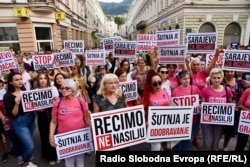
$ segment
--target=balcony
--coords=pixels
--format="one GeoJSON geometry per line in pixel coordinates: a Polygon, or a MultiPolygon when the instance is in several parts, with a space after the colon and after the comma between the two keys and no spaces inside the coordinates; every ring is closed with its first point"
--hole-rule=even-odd
{"type": "Polygon", "coordinates": [[[139,30],[143,30],[145,27],[146,29],[147,23],[146,21],[141,21],[136,25],[136,29],[139,30]]]}
{"type": "Polygon", "coordinates": [[[35,12],[50,13],[54,12],[56,8],[55,1],[56,0],[28,0],[28,4],[30,8],[30,10],[31,10],[35,12]]]}

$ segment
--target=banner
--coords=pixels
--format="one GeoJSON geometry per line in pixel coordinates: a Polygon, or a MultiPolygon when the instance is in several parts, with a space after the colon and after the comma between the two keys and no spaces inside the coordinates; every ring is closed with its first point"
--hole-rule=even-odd
{"type": "Polygon", "coordinates": [[[136,41],[115,41],[114,44],[114,56],[117,57],[134,57],[136,52],[136,41]]]}
{"type": "Polygon", "coordinates": [[[115,150],[123,148],[142,143],[146,141],[146,127],[144,109],[143,105],[138,106],[130,107],[120,109],[102,112],[96,113],[91,114],[91,121],[92,125],[93,137],[95,148],[96,151],[104,151],[115,150]]]}
{"type": "Polygon", "coordinates": [[[123,92],[124,95],[126,99],[126,101],[130,101],[138,99],[137,98],[137,80],[132,80],[134,81],[120,82],[119,87],[123,92]]]}
{"type": "Polygon", "coordinates": [[[193,111],[193,107],[191,106],[185,106],[187,107],[179,106],[150,106],[149,109],[148,113],[148,117],[147,142],[151,143],[154,142],[172,141],[187,140],[191,139],[192,129],[193,111]]]}
{"type": "Polygon", "coordinates": [[[171,97],[171,105],[174,106],[192,106],[194,107],[193,114],[195,115],[199,114],[199,95],[197,94],[195,95],[179,96],[175,97],[171,97]]]}
{"type": "Polygon", "coordinates": [[[0,71],[3,71],[12,69],[16,69],[18,68],[14,58],[11,52],[12,51],[6,51],[4,52],[0,52],[0,71]]]}
{"type": "Polygon", "coordinates": [[[42,70],[40,69],[46,68],[47,70],[54,69],[54,56],[52,55],[34,55],[32,56],[33,66],[35,71],[42,70]]]}
{"type": "Polygon", "coordinates": [[[187,36],[187,45],[188,53],[215,53],[215,52],[217,45],[217,33],[188,33],[187,36]]]}
{"type": "Polygon", "coordinates": [[[250,111],[248,111],[242,110],[240,116],[239,124],[238,129],[238,133],[242,133],[248,135],[250,135],[250,111]]]}
{"type": "Polygon", "coordinates": [[[235,103],[214,103],[202,102],[201,107],[201,123],[205,124],[209,124],[226,125],[234,125],[235,107],[235,103]]]}
{"type": "Polygon", "coordinates": [[[56,149],[57,155],[58,160],[63,159],[77,155],[82,154],[93,151],[93,145],[91,132],[90,128],[83,128],[85,129],[81,129],[73,131],[72,131],[65,133],[54,135],[54,138],[55,142],[57,145],[56,149]]]}
{"type": "Polygon", "coordinates": [[[92,64],[99,65],[105,65],[106,63],[106,52],[103,50],[86,50],[85,54],[86,60],[86,65],[94,65],[92,64]]]}
{"type": "Polygon", "coordinates": [[[52,88],[50,87],[51,88],[42,89],[38,89],[26,91],[22,91],[22,104],[24,112],[27,112],[32,111],[39,110],[47,108],[52,107],[54,102],[53,97],[52,88]]]}
{"type": "Polygon", "coordinates": [[[55,53],[53,54],[54,56],[54,67],[57,68],[70,66],[74,66],[75,64],[74,55],[73,57],[72,52],[63,52],[59,53],[55,53]]]}
{"type": "Polygon", "coordinates": [[[154,49],[156,45],[156,38],[155,34],[138,34],[137,37],[137,50],[140,51],[150,51],[154,50],[154,49]]]}
{"type": "Polygon", "coordinates": [[[64,49],[68,49],[73,53],[80,54],[84,53],[84,41],[80,40],[64,40],[64,49]]]}
{"type": "Polygon", "coordinates": [[[158,48],[159,60],[159,64],[185,64],[186,52],[186,46],[173,46],[169,47],[160,47],[158,48]]]}
{"type": "Polygon", "coordinates": [[[157,47],[173,46],[178,45],[179,45],[180,31],[180,29],[175,29],[177,30],[172,30],[160,31],[156,31],[156,43],[157,47]]]}
{"type": "Polygon", "coordinates": [[[223,70],[236,71],[249,72],[250,68],[250,50],[224,50],[224,57],[223,66],[223,70]]]}
{"type": "MultiPolygon", "coordinates": [[[[220,66],[224,63],[223,62],[224,53],[220,53],[218,58],[216,62],[217,67],[218,66],[220,66]]],[[[214,54],[206,54],[206,67],[208,67],[212,60],[214,56],[214,54]]]]}
{"type": "Polygon", "coordinates": [[[118,36],[116,37],[103,38],[102,42],[103,40],[103,47],[105,51],[109,52],[113,52],[114,50],[114,42],[117,41],[121,41],[122,40],[121,37],[118,36]]]}

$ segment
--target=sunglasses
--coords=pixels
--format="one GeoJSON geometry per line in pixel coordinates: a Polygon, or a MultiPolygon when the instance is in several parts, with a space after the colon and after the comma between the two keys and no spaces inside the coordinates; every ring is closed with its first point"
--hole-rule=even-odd
{"type": "Polygon", "coordinates": [[[105,70],[105,68],[99,68],[99,70],[105,70]]]}
{"type": "Polygon", "coordinates": [[[155,87],[160,86],[162,85],[162,81],[156,81],[158,82],[154,82],[151,84],[155,87]]]}
{"type": "Polygon", "coordinates": [[[62,91],[66,90],[67,91],[71,89],[70,87],[61,87],[60,90],[62,91]]]}
{"type": "Polygon", "coordinates": [[[168,74],[168,71],[160,71],[161,74],[168,74]]]}

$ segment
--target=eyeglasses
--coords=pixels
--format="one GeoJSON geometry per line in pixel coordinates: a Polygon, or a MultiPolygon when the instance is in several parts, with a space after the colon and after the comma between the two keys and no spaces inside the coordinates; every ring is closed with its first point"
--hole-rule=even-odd
{"type": "Polygon", "coordinates": [[[168,74],[168,71],[160,71],[161,74],[168,74]]]}
{"type": "Polygon", "coordinates": [[[160,86],[162,85],[162,81],[156,81],[158,82],[154,82],[151,84],[155,87],[160,86]]]}
{"type": "Polygon", "coordinates": [[[71,89],[70,87],[61,87],[60,90],[62,91],[66,90],[67,91],[71,89]]]}

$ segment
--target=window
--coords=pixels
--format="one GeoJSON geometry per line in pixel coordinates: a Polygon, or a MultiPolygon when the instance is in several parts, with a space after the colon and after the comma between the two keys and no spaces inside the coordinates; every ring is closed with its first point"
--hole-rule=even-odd
{"type": "Polygon", "coordinates": [[[17,31],[16,24],[10,23],[4,23],[0,24],[0,51],[10,50],[9,49],[10,47],[13,48],[14,51],[16,51],[20,50],[19,40],[17,31]]]}
{"type": "Polygon", "coordinates": [[[51,26],[48,24],[35,24],[35,32],[36,36],[37,50],[39,52],[48,51],[52,51],[54,49],[53,45],[52,30],[51,26]]]}
{"type": "Polygon", "coordinates": [[[224,39],[223,44],[224,46],[228,46],[231,42],[236,42],[240,43],[241,29],[238,23],[232,22],[234,23],[230,23],[225,29],[224,34],[224,39]]]}
{"type": "Polygon", "coordinates": [[[63,26],[60,26],[61,37],[62,45],[64,45],[64,40],[67,40],[67,28],[63,26]]]}
{"type": "Polygon", "coordinates": [[[215,30],[214,26],[210,23],[205,23],[200,27],[199,32],[215,32],[215,30]]]}

